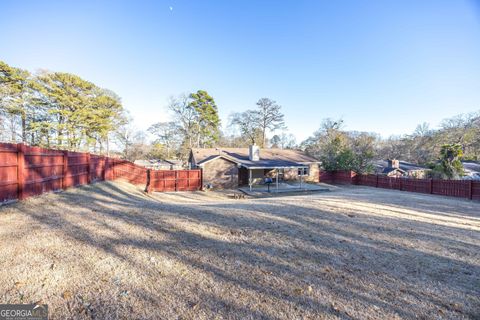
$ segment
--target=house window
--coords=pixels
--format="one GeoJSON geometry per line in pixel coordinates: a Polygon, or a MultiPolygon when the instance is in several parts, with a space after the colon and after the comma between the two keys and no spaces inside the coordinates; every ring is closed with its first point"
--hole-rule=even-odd
{"type": "Polygon", "coordinates": [[[299,168],[298,171],[298,175],[301,176],[308,176],[309,174],[309,168],[307,167],[303,168],[299,168]]]}

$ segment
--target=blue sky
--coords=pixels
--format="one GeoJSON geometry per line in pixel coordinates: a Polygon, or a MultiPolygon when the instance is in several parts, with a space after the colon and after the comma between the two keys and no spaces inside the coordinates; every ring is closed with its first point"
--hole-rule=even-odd
{"type": "Polygon", "coordinates": [[[169,96],[204,89],[216,99],[224,124],[229,114],[255,107],[255,102],[262,97],[272,98],[282,105],[289,131],[302,140],[314,132],[324,117],[343,117],[349,130],[374,131],[385,136],[412,132],[418,123],[427,122],[436,127],[443,118],[462,113],[480,110],[480,3],[476,1],[447,0],[375,1],[245,1],[188,1],[184,0],[154,1],[15,1],[4,0],[0,2],[0,59],[11,65],[34,71],[40,68],[74,73],[99,85],[113,90],[122,97],[125,107],[129,109],[139,129],[146,129],[151,123],[168,120],[166,106],[169,96]]]}

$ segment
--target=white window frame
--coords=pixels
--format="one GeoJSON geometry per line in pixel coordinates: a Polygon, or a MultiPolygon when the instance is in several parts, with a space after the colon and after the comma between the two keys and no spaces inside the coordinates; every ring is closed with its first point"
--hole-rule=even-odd
{"type": "Polygon", "coordinates": [[[302,168],[298,168],[298,172],[297,170],[298,176],[309,176],[309,167],[306,167],[302,168]]]}

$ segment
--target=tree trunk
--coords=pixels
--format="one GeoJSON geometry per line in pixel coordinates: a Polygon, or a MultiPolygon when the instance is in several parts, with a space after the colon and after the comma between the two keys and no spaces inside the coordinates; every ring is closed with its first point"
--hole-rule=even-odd
{"type": "Polygon", "coordinates": [[[15,118],[12,116],[10,116],[10,127],[11,135],[11,139],[13,143],[16,143],[16,137],[15,122],[15,118]]]}
{"type": "Polygon", "coordinates": [[[60,116],[59,119],[57,129],[57,143],[59,147],[61,147],[63,143],[63,127],[62,129],[63,123],[63,117],[60,116]]]}
{"type": "Polygon", "coordinates": [[[109,138],[107,134],[106,141],[106,148],[107,156],[110,157],[110,153],[109,142],[109,138]]]}
{"type": "Polygon", "coordinates": [[[266,140],[266,130],[264,126],[262,129],[262,148],[265,148],[266,140]]]}
{"type": "Polygon", "coordinates": [[[22,142],[25,143],[27,142],[26,122],[26,115],[23,111],[21,114],[21,122],[22,138],[22,142]]]}

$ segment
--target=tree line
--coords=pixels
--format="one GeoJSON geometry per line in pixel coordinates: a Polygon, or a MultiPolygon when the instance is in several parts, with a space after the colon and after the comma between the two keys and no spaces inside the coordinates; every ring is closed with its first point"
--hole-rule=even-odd
{"type": "Polygon", "coordinates": [[[70,73],[42,71],[34,73],[11,66],[0,60],[0,141],[17,143],[22,142],[34,146],[109,154],[112,150],[128,160],[143,158],[178,158],[186,160],[189,150],[194,147],[200,148],[221,146],[242,147],[255,143],[263,147],[269,146],[268,134],[281,128],[282,132],[272,138],[273,146],[295,148],[295,142],[292,134],[287,134],[280,105],[268,98],[259,99],[254,110],[232,114],[228,123],[226,132],[222,131],[218,108],[214,99],[207,91],[201,90],[188,94],[182,94],[171,98],[168,104],[168,109],[171,115],[171,121],[155,123],[145,132],[134,129],[129,113],[122,106],[121,98],[111,90],[102,88],[89,81],[70,73]],[[147,132],[155,138],[152,143],[147,140],[147,132]]]}
{"type": "Polygon", "coordinates": [[[431,169],[430,175],[434,178],[457,178],[463,175],[463,167],[461,160],[480,161],[480,112],[459,115],[442,121],[438,129],[431,129],[427,123],[419,124],[413,133],[401,136],[394,136],[384,139],[374,133],[351,131],[343,130],[344,124],[342,120],[325,119],[322,123],[320,129],[302,143],[299,147],[322,162],[323,169],[328,171],[339,170],[351,170],[361,173],[371,173],[374,169],[373,160],[390,159],[397,159],[426,167],[431,169]]]}
{"type": "Polygon", "coordinates": [[[171,121],[153,123],[145,133],[134,129],[127,111],[123,108],[120,97],[110,90],[102,88],[73,74],[68,73],[43,71],[33,74],[0,61],[0,141],[23,142],[36,146],[108,153],[113,145],[121,157],[131,160],[148,158],[157,159],[177,158],[186,161],[191,148],[220,147],[246,147],[252,143],[264,147],[299,149],[320,160],[324,170],[353,170],[364,174],[373,171],[373,161],[377,159],[397,159],[429,167],[441,177],[454,177],[461,174],[461,159],[480,161],[480,112],[460,115],[444,120],[438,129],[432,129],[425,123],[418,126],[412,134],[382,138],[377,134],[368,132],[345,131],[343,119],[324,119],[317,131],[303,142],[297,143],[294,136],[288,132],[281,105],[269,98],[260,98],[251,109],[231,114],[223,131],[218,107],[213,97],[205,90],[173,96],[168,103],[171,121]],[[154,137],[153,141],[148,140],[147,133],[154,137]]]}
{"type": "Polygon", "coordinates": [[[126,113],[122,106],[120,98],[113,92],[107,89],[101,88],[90,82],[70,73],[54,72],[40,72],[33,74],[25,70],[9,66],[4,62],[0,61],[0,135],[2,141],[17,142],[24,142],[30,145],[51,148],[61,148],[71,150],[91,150],[97,152],[108,152],[110,138],[115,130],[127,122],[126,113]]]}
{"type": "Polygon", "coordinates": [[[171,98],[168,107],[172,117],[172,121],[155,123],[148,130],[155,138],[154,144],[160,146],[159,150],[163,149],[163,157],[177,157],[187,159],[190,148],[220,147],[245,147],[251,144],[256,144],[262,147],[272,146],[288,148],[295,148],[294,136],[285,132],[286,128],[280,105],[268,98],[262,98],[257,101],[255,109],[231,114],[227,126],[228,130],[222,131],[220,119],[218,113],[218,108],[212,96],[202,89],[190,94],[184,94],[171,98]],[[273,136],[271,140],[268,139],[268,134],[279,130],[282,132],[273,136]]]}

